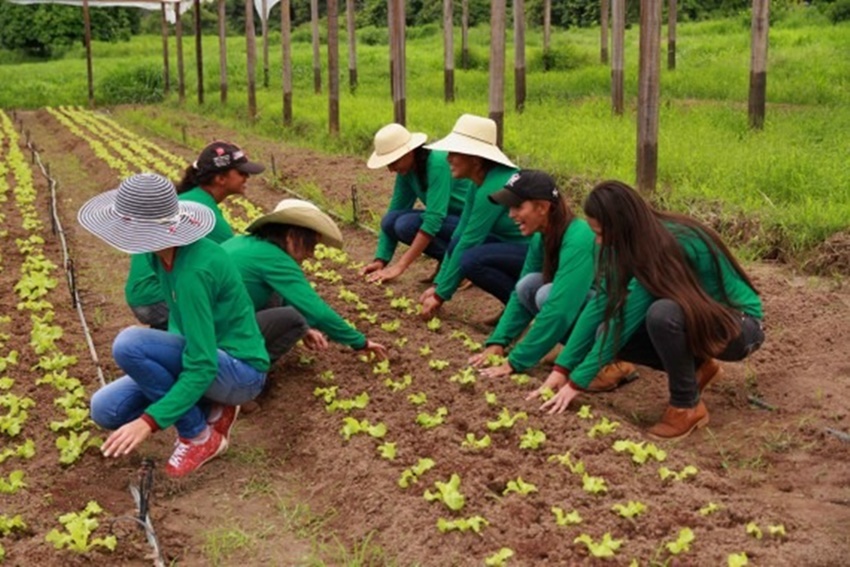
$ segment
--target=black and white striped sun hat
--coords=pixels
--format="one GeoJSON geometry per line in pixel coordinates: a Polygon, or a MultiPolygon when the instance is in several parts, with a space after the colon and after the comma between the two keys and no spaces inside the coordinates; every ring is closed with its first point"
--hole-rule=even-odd
{"type": "Polygon", "coordinates": [[[183,246],[201,239],[213,230],[216,217],[211,209],[199,203],[178,201],[175,186],[167,179],[155,173],[140,173],[125,179],[117,189],[105,192],[87,201],[78,212],[78,220],[83,227],[115,248],[131,254],[153,252],[176,246],[183,246]]]}

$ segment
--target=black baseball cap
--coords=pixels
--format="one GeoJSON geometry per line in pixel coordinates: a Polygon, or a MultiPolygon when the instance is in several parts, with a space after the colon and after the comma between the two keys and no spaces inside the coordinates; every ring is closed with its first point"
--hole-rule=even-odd
{"type": "Polygon", "coordinates": [[[546,200],[552,202],[557,202],[561,196],[554,179],[548,174],[542,171],[526,169],[514,174],[507,182],[504,188],[489,195],[490,202],[508,207],[515,207],[527,200],[546,200]]]}
{"type": "Polygon", "coordinates": [[[263,165],[250,161],[244,151],[236,145],[225,141],[215,141],[204,148],[193,166],[200,176],[215,173],[222,173],[234,168],[243,173],[254,175],[262,172],[266,169],[263,165]]]}

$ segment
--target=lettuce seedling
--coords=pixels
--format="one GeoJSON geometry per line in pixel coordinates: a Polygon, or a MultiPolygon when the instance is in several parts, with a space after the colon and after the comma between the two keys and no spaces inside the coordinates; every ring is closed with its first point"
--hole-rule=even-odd
{"type": "Polygon", "coordinates": [[[489,353],[485,358],[484,363],[485,366],[500,366],[508,362],[508,357],[493,353],[489,353]]]}
{"type": "Polygon", "coordinates": [[[391,300],[390,304],[391,308],[399,310],[404,311],[412,307],[412,300],[404,296],[402,296],[391,300]]]}
{"type": "MultiPolygon", "coordinates": [[[[378,315],[373,313],[372,314],[360,312],[358,316],[361,319],[365,320],[371,324],[376,324],[378,315]]],[[[353,328],[354,324],[349,323],[353,328]]],[[[374,353],[369,353],[372,354],[374,353]]]]}
{"type": "Polygon", "coordinates": [[[568,450],[564,455],[553,455],[548,458],[548,462],[557,462],[564,466],[568,467],[573,474],[583,475],[585,472],[585,466],[582,460],[573,463],[571,459],[571,454],[568,450]]]}
{"type": "Polygon", "coordinates": [[[476,440],[474,433],[467,433],[465,439],[462,443],[462,447],[469,448],[474,450],[478,450],[486,448],[491,445],[491,440],[490,436],[485,434],[481,439],[476,440]]]}
{"type": "Polygon", "coordinates": [[[367,354],[363,354],[358,356],[358,360],[365,363],[370,363],[374,361],[375,359],[375,353],[371,351],[370,350],[367,354]]]}
{"type": "Polygon", "coordinates": [[[23,479],[24,477],[24,470],[15,470],[10,473],[8,480],[0,476],[0,493],[7,494],[15,494],[18,490],[27,486],[23,479]]]}
{"type": "Polygon", "coordinates": [[[23,459],[31,459],[35,454],[35,446],[32,439],[25,439],[27,440],[15,448],[11,447],[7,447],[0,451],[0,464],[12,457],[17,457],[23,459]]]}
{"type": "Polygon", "coordinates": [[[339,410],[346,412],[356,409],[363,409],[368,405],[370,398],[367,392],[363,392],[351,399],[339,399],[341,398],[333,399],[326,407],[327,412],[333,412],[339,410]]]}
{"type": "Polygon", "coordinates": [[[396,456],[397,449],[396,448],[396,443],[386,442],[376,447],[381,457],[388,460],[394,460],[396,456]]]}
{"type": "Polygon", "coordinates": [[[666,543],[665,548],[673,555],[678,555],[686,552],[690,550],[690,544],[695,540],[695,536],[692,530],[687,527],[680,530],[677,538],[675,541],[666,543]]]}
{"type": "Polygon", "coordinates": [[[331,370],[326,370],[319,375],[319,378],[323,381],[328,382],[333,381],[335,380],[335,376],[333,371],[331,370]]]}
{"type": "Polygon", "coordinates": [[[342,281],[343,277],[334,270],[330,269],[326,270],[315,271],[315,275],[317,278],[325,280],[332,284],[335,284],[342,281]]]}
{"type": "Polygon", "coordinates": [[[389,360],[385,360],[379,361],[379,362],[373,366],[373,374],[379,375],[384,374],[390,374],[390,365],[389,360]]]}
{"type": "Polygon", "coordinates": [[[484,397],[485,395],[485,400],[488,405],[494,405],[498,403],[497,397],[495,393],[487,392],[485,392],[484,397]]]}
{"type": "Polygon", "coordinates": [[[435,481],[435,487],[438,492],[433,492],[426,490],[423,495],[426,501],[441,501],[451,510],[458,511],[463,508],[466,499],[459,489],[461,480],[458,474],[452,474],[448,482],[435,481]]]}
{"type": "Polygon", "coordinates": [[[502,567],[506,565],[508,560],[509,559],[514,556],[514,551],[506,547],[502,547],[500,550],[485,559],[485,565],[489,567],[502,567]]]}
{"type": "Polygon", "coordinates": [[[424,392],[417,393],[408,395],[408,400],[411,404],[416,405],[424,405],[427,401],[427,396],[424,392]]]}
{"type": "Polygon", "coordinates": [[[430,429],[438,426],[444,423],[444,419],[448,412],[447,407],[439,407],[434,414],[429,414],[425,412],[422,412],[417,415],[416,423],[426,429],[430,429]]]}
{"type": "Polygon", "coordinates": [[[720,509],[720,506],[710,501],[708,504],[699,509],[699,514],[702,516],[707,516],[715,512],[720,509]]]}
{"type": "Polygon", "coordinates": [[[27,527],[20,514],[10,518],[5,515],[0,515],[0,537],[4,537],[11,533],[13,530],[17,530],[21,531],[26,529],[27,527]]]}
{"type": "Polygon", "coordinates": [[[530,381],[530,376],[522,373],[513,374],[509,377],[514,383],[520,386],[527,385],[530,381]]]}
{"type": "Polygon", "coordinates": [[[426,344],[425,346],[419,348],[419,352],[420,356],[424,357],[428,357],[432,354],[432,350],[430,346],[426,344]]]}
{"type": "Polygon", "coordinates": [[[401,326],[401,322],[398,318],[393,320],[388,322],[381,323],[381,328],[385,331],[392,333],[397,332],[401,326]]]}
{"type": "Polygon", "coordinates": [[[660,467],[658,471],[661,478],[663,480],[681,481],[697,474],[699,469],[692,465],[687,465],[678,473],[666,467],[660,467]]]}
{"type": "Polygon", "coordinates": [[[410,374],[405,374],[400,381],[394,381],[390,378],[385,378],[384,383],[391,391],[396,392],[401,391],[405,389],[411,385],[413,379],[410,374]]]}
{"type": "Polygon", "coordinates": [[[99,524],[95,516],[104,510],[94,501],[90,501],[82,512],[65,514],[59,517],[59,521],[65,528],[66,532],[60,532],[55,528],[44,538],[47,542],[52,543],[56,549],[66,548],[79,553],[85,553],[96,547],[104,547],[113,552],[117,544],[116,537],[111,535],[106,537],[89,540],[90,535],[96,530],[99,524]]]}
{"type": "Polygon", "coordinates": [[[583,490],[592,494],[599,494],[607,492],[607,486],[604,478],[600,477],[592,476],[586,473],[584,473],[582,477],[583,486],[583,490]]]}
{"type": "Polygon", "coordinates": [[[448,379],[452,382],[457,383],[462,387],[472,387],[476,382],[476,373],[474,369],[470,367],[467,367],[453,375],[448,379]]]}
{"type": "Polygon", "coordinates": [[[594,438],[600,435],[607,435],[612,433],[620,426],[619,422],[610,422],[607,417],[603,416],[600,421],[592,426],[588,433],[588,437],[594,438]]]}
{"type": "Polygon", "coordinates": [[[516,413],[515,415],[511,416],[508,408],[504,407],[499,414],[499,415],[497,420],[487,422],[487,426],[489,430],[494,431],[501,429],[510,429],[519,419],[527,420],[527,413],[522,411],[516,413]]]}
{"type": "Polygon", "coordinates": [[[622,540],[614,540],[610,533],[606,532],[603,536],[599,543],[595,543],[588,534],[582,534],[574,539],[574,543],[584,543],[591,555],[598,558],[609,558],[614,557],[616,552],[622,546],[622,540]]]}
{"type": "Polygon", "coordinates": [[[432,317],[426,324],[428,329],[433,332],[437,332],[441,328],[442,324],[441,320],[437,317],[432,317]]]}
{"type": "Polygon", "coordinates": [[[727,563],[728,567],[744,567],[748,565],[748,558],[745,552],[734,554],[730,554],[727,558],[727,563]]]}
{"type": "Polygon", "coordinates": [[[483,527],[489,525],[489,522],[481,516],[474,516],[469,518],[463,518],[455,520],[448,520],[440,517],[437,522],[437,528],[442,533],[453,531],[459,531],[463,532],[471,530],[478,535],[483,527]]]}
{"type": "Polygon", "coordinates": [[[645,512],[647,509],[646,505],[637,501],[630,501],[626,504],[614,504],[611,509],[612,511],[617,513],[622,517],[629,519],[631,519],[645,512]]]}
{"type": "Polygon", "coordinates": [[[384,295],[385,298],[392,298],[394,295],[394,290],[391,288],[387,287],[385,290],[384,295]]]}
{"type": "Polygon", "coordinates": [[[565,513],[563,509],[554,505],[551,510],[555,517],[556,524],[559,526],[565,526],[576,525],[582,522],[583,520],[578,511],[574,510],[569,513],[565,513]]]}
{"type": "Polygon", "coordinates": [[[357,293],[351,291],[344,287],[340,287],[338,297],[347,303],[355,304],[361,301],[357,293]]]}
{"type": "Polygon", "coordinates": [[[398,348],[403,348],[407,344],[409,340],[408,337],[400,337],[394,341],[394,345],[398,348]]]}
{"type": "Polygon", "coordinates": [[[591,405],[582,405],[577,413],[577,417],[581,419],[593,419],[593,415],[591,411],[591,405]]]}
{"type": "Polygon", "coordinates": [[[411,483],[417,483],[419,478],[426,472],[434,467],[436,462],[429,458],[420,458],[415,465],[403,471],[402,472],[398,482],[399,486],[406,489],[411,483]]]}
{"type": "Polygon", "coordinates": [[[336,393],[338,389],[338,386],[332,386],[328,387],[315,387],[313,394],[316,397],[321,397],[325,404],[330,404],[336,397],[336,393]]]}
{"type": "Polygon", "coordinates": [[[520,476],[517,479],[508,481],[507,485],[503,492],[504,496],[514,492],[519,494],[526,495],[530,493],[539,491],[534,484],[524,482],[520,476]]]}
{"type": "Polygon", "coordinates": [[[636,463],[643,464],[651,457],[662,463],[667,458],[667,453],[651,443],[643,442],[636,443],[628,440],[617,440],[613,446],[614,450],[618,452],[629,452],[632,456],[632,460],[636,463]]]}
{"type": "Polygon", "coordinates": [[[786,536],[786,532],[785,528],[783,524],[777,525],[768,525],[768,532],[771,536],[776,537],[782,538],[786,536]]]}
{"type": "Polygon", "coordinates": [[[90,432],[85,431],[78,435],[75,431],[70,431],[68,437],[60,436],[55,443],[60,452],[59,463],[65,465],[70,465],[77,461],[85,450],[90,447],[99,447],[104,442],[98,437],[90,438],[90,432]]]}
{"type": "Polygon", "coordinates": [[[750,535],[759,540],[761,540],[763,536],[763,533],[759,526],[754,522],[749,522],[746,527],[746,534],[750,535]]]}
{"type": "Polygon", "coordinates": [[[526,432],[520,437],[520,449],[529,449],[534,450],[540,448],[546,440],[546,434],[541,430],[536,430],[532,428],[527,428],[526,432]]]}
{"type": "Polygon", "coordinates": [[[18,358],[19,354],[17,350],[12,350],[4,357],[0,357],[0,372],[5,372],[9,366],[18,365],[18,358]]]}
{"type": "Polygon", "coordinates": [[[482,349],[482,344],[470,338],[466,338],[463,342],[464,346],[471,352],[476,352],[482,349]]]}
{"type": "Polygon", "coordinates": [[[428,363],[429,367],[435,370],[440,371],[444,369],[449,366],[450,362],[446,360],[436,359],[431,359],[428,363]]]}
{"type": "Polygon", "coordinates": [[[546,401],[550,400],[555,396],[555,392],[550,388],[546,386],[540,388],[540,394],[541,400],[546,401]]]}
{"type": "Polygon", "coordinates": [[[359,433],[365,433],[374,438],[383,438],[387,432],[387,426],[383,423],[372,425],[365,419],[359,421],[351,417],[345,417],[343,420],[343,426],[340,431],[346,441],[349,441],[352,436],[359,433]]]}

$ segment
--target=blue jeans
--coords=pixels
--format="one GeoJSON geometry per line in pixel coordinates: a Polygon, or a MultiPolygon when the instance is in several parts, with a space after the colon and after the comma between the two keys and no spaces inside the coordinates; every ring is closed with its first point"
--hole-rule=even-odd
{"type": "MultiPolygon", "coordinates": [[[[388,212],[381,220],[381,229],[391,240],[409,245],[412,243],[422,224],[422,216],[425,211],[420,209],[402,209],[388,212]]],[[[447,215],[437,233],[433,235],[431,241],[424,251],[426,255],[439,261],[444,257],[453,234],[459,222],[459,217],[455,215],[447,215]]]]}
{"type": "Polygon", "coordinates": [[[544,283],[543,278],[543,274],[539,272],[532,272],[521,278],[516,286],[517,297],[520,303],[532,316],[536,316],[548,299],[552,287],[552,283],[544,283]]]}
{"type": "MultiPolygon", "coordinates": [[[[113,356],[116,362],[127,374],[99,389],[93,396],[91,402],[91,417],[100,426],[106,429],[115,429],[140,417],[150,405],[165,396],[176,382],[182,369],[182,358],[186,340],[182,336],[149,328],[131,327],[120,331],[113,344],[113,356]]],[[[260,394],[266,379],[266,374],[218,349],[218,371],[216,377],[197,404],[190,408],[175,424],[180,437],[188,439],[195,437],[204,431],[211,401],[227,405],[238,405],[253,399],[260,394]]]]}
{"type": "Polygon", "coordinates": [[[524,243],[484,241],[485,243],[464,251],[460,262],[462,274],[475,285],[500,300],[503,304],[507,304],[511,294],[518,281],[526,256],[529,244],[524,243]]]}

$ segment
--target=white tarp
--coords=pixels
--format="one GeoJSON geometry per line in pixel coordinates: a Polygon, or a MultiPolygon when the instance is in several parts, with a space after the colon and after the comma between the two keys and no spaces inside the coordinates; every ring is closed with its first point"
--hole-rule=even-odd
{"type": "Polygon", "coordinates": [[[253,0],[256,12],[258,13],[263,21],[267,21],[270,13],[271,9],[280,2],[280,0],[253,0]],[[263,14],[263,2],[266,1],[266,10],[263,14]]]}
{"type": "MultiPolygon", "coordinates": [[[[178,2],[174,0],[165,0],[161,2],[137,0],[139,1],[103,0],[88,0],[89,7],[121,7],[138,8],[148,10],[161,11],[163,2],[166,5],[166,20],[173,25],[176,21],[175,6],[178,2]]],[[[57,4],[83,7],[83,0],[7,0],[11,3],[24,5],[35,4],[57,4]]],[[[179,2],[181,14],[186,13],[193,5],[193,0],[184,0],[179,2]]]]}

